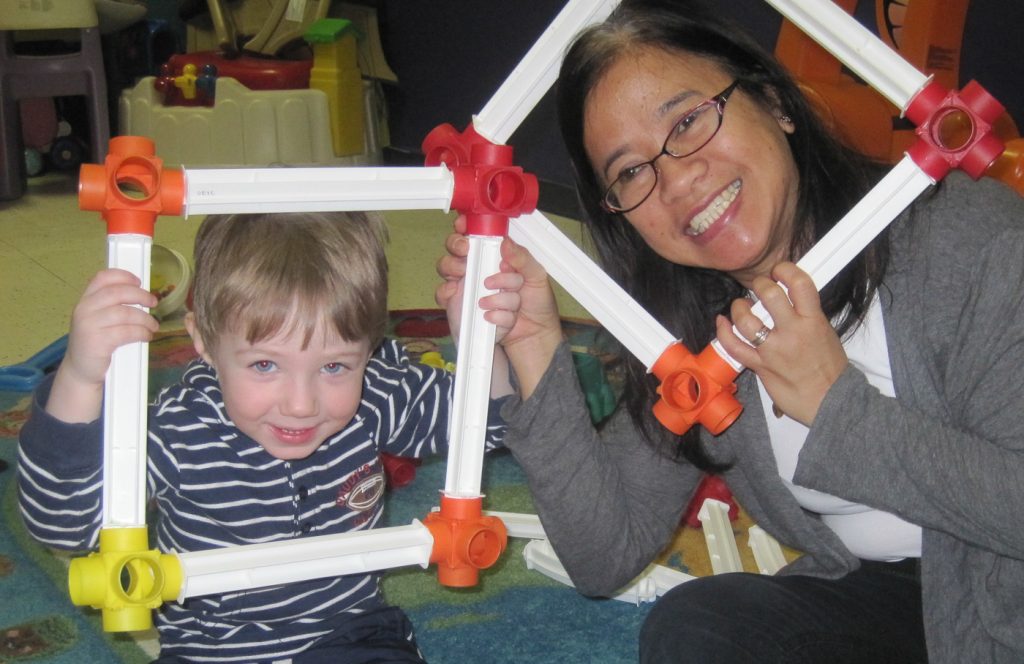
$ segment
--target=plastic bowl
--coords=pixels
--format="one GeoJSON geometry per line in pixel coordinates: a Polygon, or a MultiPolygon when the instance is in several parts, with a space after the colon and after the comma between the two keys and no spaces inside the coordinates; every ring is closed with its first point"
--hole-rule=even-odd
{"type": "Polygon", "coordinates": [[[150,289],[158,298],[158,305],[150,312],[156,317],[162,320],[178,312],[185,306],[192,276],[191,264],[182,254],[172,249],[159,245],[153,245],[151,249],[151,280],[150,289]]]}

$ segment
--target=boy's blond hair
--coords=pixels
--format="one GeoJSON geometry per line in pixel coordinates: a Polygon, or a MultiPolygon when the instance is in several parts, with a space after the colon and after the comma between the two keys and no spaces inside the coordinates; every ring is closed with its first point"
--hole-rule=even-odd
{"type": "Polygon", "coordinates": [[[361,212],[294,213],[210,215],[201,224],[194,243],[195,273],[192,298],[196,329],[206,345],[212,350],[223,333],[231,331],[243,334],[250,343],[276,336],[277,332],[304,332],[304,348],[320,324],[335,329],[345,341],[369,340],[372,348],[382,341],[388,324],[387,293],[386,229],[380,216],[361,212]]]}

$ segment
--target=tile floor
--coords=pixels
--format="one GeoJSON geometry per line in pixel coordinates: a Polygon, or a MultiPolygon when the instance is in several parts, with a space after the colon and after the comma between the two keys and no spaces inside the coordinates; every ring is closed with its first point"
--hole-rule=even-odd
{"type": "MultiPolygon", "coordinates": [[[[96,213],[79,211],[77,203],[77,174],[49,174],[29,180],[28,193],[18,200],[0,203],[0,367],[23,361],[66,333],[72,308],[90,277],[106,264],[105,225],[96,213]]],[[[437,280],[434,265],[451,224],[451,215],[435,211],[386,212],[390,233],[390,305],[393,309],[434,308],[433,290],[437,280]]],[[[200,218],[164,217],[156,225],[154,242],[175,249],[189,258],[192,254],[192,242],[200,218]]],[[[564,291],[558,292],[563,315],[589,317],[564,291]]],[[[580,243],[580,225],[572,220],[552,216],[552,220],[573,240],[580,243]]],[[[164,321],[167,326],[180,325],[180,316],[164,321]]]]}

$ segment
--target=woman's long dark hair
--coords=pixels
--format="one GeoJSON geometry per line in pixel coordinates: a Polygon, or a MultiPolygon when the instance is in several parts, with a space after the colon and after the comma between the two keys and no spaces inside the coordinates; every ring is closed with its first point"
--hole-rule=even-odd
{"type": "MultiPolygon", "coordinates": [[[[740,89],[769,110],[777,110],[789,116],[797,130],[787,137],[800,179],[790,257],[796,261],[867,192],[883,172],[880,166],[841,142],[827,129],[783,66],[740,29],[724,20],[712,5],[692,0],[625,0],[605,21],[584,31],[571,46],[563,62],[557,89],[559,122],[574,168],[583,215],[602,265],[618,283],[689,348],[697,353],[715,337],[714,314],[727,313],[732,300],[747,294],[740,284],[723,272],[674,264],[657,255],[621,214],[608,213],[600,205],[603,190],[584,150],[584,115],[588,94],[621,55],[646,47],[707,58],[740,83],[740,89]]],[[[887,236],[882,235],[831,282],[822,294],[823,310],[838,323],[837,330],[841,335],[853,329],[866,312],[889,262],[887,236]]],[[[651,427],[660,426],[650,413],[656,398],[656,381],[639,361],[629,356],[623,404],[646,437],[653,440],[651,427]]],[[[721,470],[705,454],[695,427],[681,437],[678,452],[697,466],[709,470],[721,470]]]]}

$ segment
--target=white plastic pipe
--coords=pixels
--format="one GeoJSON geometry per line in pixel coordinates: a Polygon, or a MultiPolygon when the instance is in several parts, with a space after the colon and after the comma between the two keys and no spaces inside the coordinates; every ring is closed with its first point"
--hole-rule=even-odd
{"type": "Polygon", "coordinates": [[[484,310],[478,305],[479,299],[495,292],[482,284],[485,278],[499,271],[501,236],[470,235],[466,275],[464,281],[463,312],[459,332],[455,392],[450,423],[446,481],[444,491],[446,495],[459,498],[479,498],[480,492],[495,339],[495,326],[484,319],[484,310]]]}
{"type": "Polygon", "coordinates": [[[515,513],[499,511],[484,510],[483,515],[497,517],[504,523],[509,537],[531,539],[547,539],[538,515],[532,514],[515,513]]]}
{"type": "Polygon", "coordinates": [[[361,574],[412,565],[428,566],[434,540],[428,528],[415,519],[410,525],[298,539],[177,554],[185,578],[177,601],[191,597],[232,592],[255,588],[349,574],[361,574]]]}
{"type": "Polygon", "coordinates": [[[729,507],[726,503],[710,498],[704,501],[698,513],[698,518],[701,523],[714,574],[719,574],[743,571],[735,538],[728,515],[729,507]]]}
{"type": "Polygon", "coordinates": [[[186,185],[185,216],[192,214],[325,211],[406,210],[435,209],[448,212],[454,189],[454,176],[444,165],[435,167],[359,167],[274,168],[234,169],[188,169],[184,171],[186,185]]]}
{"type": "Polygon", "coordinates": [[[619,0],[570,0],[560,12],[486,105],[473,119],[473,127],[478,134],[496,144],[504,144],[556,80],[566,48],[582,29],[605,18],[617,4],[619,0]]]}
{"type": "Polygon", "coordinates": [[[540,212],[536,211],[511,220],[508,236],[529,250],[555,280],[560,284],[592,315],[641,362],[650,369],[665,350],[676,341],[674,337],[630,296],[593,261],[540,212]]]}
{"type": "Polygon", "coordinates": [[[759,526],[753,524],[748,531],[748,545],[751,549],[760,574],[773,575],[787,564],[781,547],[776,540],[759,526]]]}
{"type": "MultiPolygon", "coordinates": [[[[148,343],[136,342],[115,349],[105,380],[103,415],[104,430],[103,493],[102,527],[139,527],[145,525],[145,509],[147,449],[148,343]]],[[[134,234],[112,234],[108,236],[108,266],[128,271],[139,277],[143,289],[149,289],[152,238],[146,235],[134,234]]]]}
{"type": "MultiPolygon", "coordinates": [[[[677,585],[697,578],[683,572],[660,565],[652,564],[627,585],[614,593],[613,599],[637,605],[654,601],[677,585]]],[[[526,544],[523,554],[527,569],[536,571],[562,584],[573,587],[573,583],[547,539],[535,539],[526,544]]]]}
{"type": "Polygon", "coordinates": [[[855,73],[903,111],[918,92],[924,88],[929,79],[850,15],[830,0],[765,0],[771,5],[855,73]]]}

